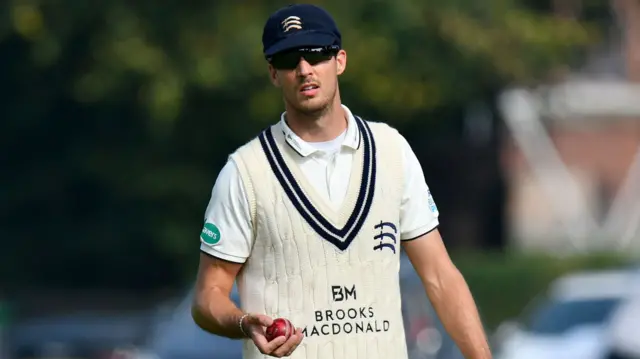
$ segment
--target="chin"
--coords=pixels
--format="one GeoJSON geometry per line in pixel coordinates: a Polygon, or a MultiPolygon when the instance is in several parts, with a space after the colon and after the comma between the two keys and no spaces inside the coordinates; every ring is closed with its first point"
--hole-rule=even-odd
{"type": "Polygon", "coordinates": [[[311,99],[298,103],[296,107],[301,112],[307,114],[315,114],[321,112],[325,110],[329,107],[329,101],[322,101],[319,99],[311,99]]]}

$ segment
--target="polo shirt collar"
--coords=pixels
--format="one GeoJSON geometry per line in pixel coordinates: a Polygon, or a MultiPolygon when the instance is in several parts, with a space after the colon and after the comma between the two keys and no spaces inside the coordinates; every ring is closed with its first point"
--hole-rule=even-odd
{"type": "MultiPolygon", "coordinates": [[[[282,112],[279,123],[286,142],[297,152],[304,157],[308,156],[318,151],[313,145],[301,139],[287,124],[285,118],[286,112],[282,112]]],[[[360,138],[361,136],[355,119],[352,113],[345,105],[341,105],[347,116],[347,130],[342,145],[354,149],[358,149],[360,145],[360,138]]]]}

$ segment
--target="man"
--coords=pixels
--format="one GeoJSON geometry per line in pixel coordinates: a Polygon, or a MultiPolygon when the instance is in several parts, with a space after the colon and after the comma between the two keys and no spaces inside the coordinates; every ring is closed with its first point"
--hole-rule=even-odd
{"type": "Polygon", "coordinates": [[[288,356],[301,359],[407,359],[399,286],[399,258],[401,250],[405,251],[417,271],[438,314],[467,359],[485,359],[491,357],[480,320],[465,281],[450,260],[438,230],[438,212],[425,181],[419,162],[405,139],[394,129],[382,123],[363,121],[341,103],[338,78],[346,69],[347,55],[341,44],[341,36],[331,16],[320,8],[310,5],[293,5],[277,10],[266,22],[262,39],[272,83],[282,91],[285,107],[280,121],[234,152],[218,176],[206,211],[193,312],[194,321],[206,331],[231,338],[248,338],[243,346],[244,359],[288,356]],[[287,341],[283,336],[268,342],[264,330],[277,317],[288,318],[298,329],[287,341]],[[241,305],[238,309],[228,297],[235,282],[240,293],[241,305]]]}

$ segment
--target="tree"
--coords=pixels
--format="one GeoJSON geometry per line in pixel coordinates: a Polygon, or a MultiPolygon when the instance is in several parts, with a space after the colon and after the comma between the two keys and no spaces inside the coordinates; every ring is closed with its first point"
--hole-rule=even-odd
{"type": "MultiPolygon", "coordinates": [[[[189,1],[140,2],[124,0],[58,3],[40,0],[4,2],[2,12],[10,15],[0,22],[0,71],[5,89],[4,117],[0,125],[0,150],[13,154],[6,167],[11,175],[0,179],[6,200],[0,205],[8,220],[0,227],[0,236],[13,239],[13,255],[4,254],[5,273],[21,273],[23,279],[57,281],[71,271],[84,282],[120,283],[157,285],[192,270],[184,265],[194,259],[202,216],[215,175],[229,152],[278,116],[283,105],[268,81],[259,37],[268,14],[284,3],[272,0],[235,2],[189,1]],[[157,269],[153,277],[134,271],[140,265],[157,269]],[[22,259],[35,252],[43,255],[31,263],[22,259]],[[82,271],[87,266],[96,268],[95,272],[82,271]]],[[[573,61],[574,54],[598,38],[597,26],[529,9],[516,0],[403,0],[349,1],[313,1],[333,12],[341,28],[349,58],[348,70],[342,79],[342,95],[367,115],[399,125],[412,121],[426,127],[439,118],[430,115],[439,109],[458,106],[510,83],[538,81],[550,69],[573,61]]]]}

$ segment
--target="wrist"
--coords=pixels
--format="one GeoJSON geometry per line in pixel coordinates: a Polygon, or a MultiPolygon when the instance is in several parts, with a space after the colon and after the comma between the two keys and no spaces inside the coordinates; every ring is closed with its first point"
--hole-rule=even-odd
{"type": "Polygon", "coordinates": [[[238,322],[238,326],[240,330],[240,331],[245,338],[249,338],[250,337],[246,329],[244,324],[245,320],[249,315],[250,314],[246,313],[239,318],[238,322]]]}

